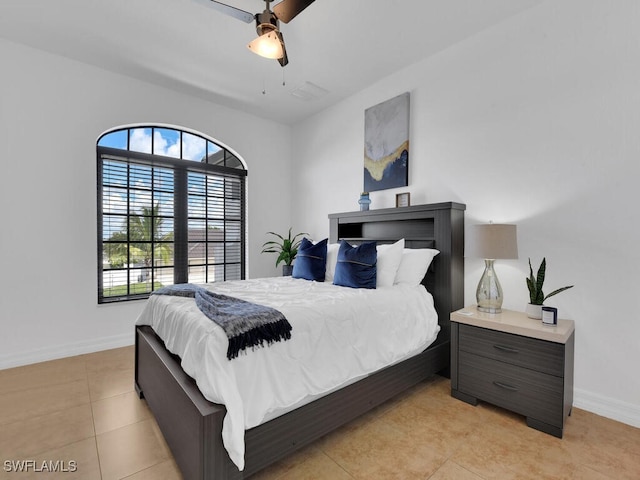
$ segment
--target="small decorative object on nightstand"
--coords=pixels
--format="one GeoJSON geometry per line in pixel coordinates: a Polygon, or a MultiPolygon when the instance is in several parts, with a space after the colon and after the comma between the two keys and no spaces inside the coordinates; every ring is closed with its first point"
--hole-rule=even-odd
{"type": "Polygon", "coordinates": [[[471,231],[466,256],[485,259],[485,269],[477,287],[476,293],[477,309],[487,313],[500,313],[503,300],[503,292],[493,266],[495,259],[518,259],[516,225],[490,223],[482,225],[475,225],[471,231]]]}
{"type": "Polygon", "coordinates": [[[451,313],[451,395],[473,405],[482,400],[525,416],[527,425],[560,438],[563,434],[564,423],[572,408],[573,396],[574,347],[574,321],[559,319],[556,326],[545,326],[541,322],[529,318],[523,313],[505,310],[499,316],[480,312],[473,306],[451,313]]]}
{"type": "Polygon", "coordinates": [[[557,325],[557,308],[544,306],[542,308],[542,323],[545,325],[557,325]]]}

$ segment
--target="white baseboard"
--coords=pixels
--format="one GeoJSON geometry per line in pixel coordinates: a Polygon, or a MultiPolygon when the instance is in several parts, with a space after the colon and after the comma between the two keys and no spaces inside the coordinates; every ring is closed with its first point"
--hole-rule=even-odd
{"type": "Polygon", "coordinates": [[[133,345],[134,341],[134,331],[129,334],[124,334],[61,345],[26,351],[15,354],[0,355],[0,369],[4,369],[72,356],[89,353],[126,346],[133,345]]]}
{"type": "Polygon", "coordinates": [[[574,400],[573,405],[578,408],[621,422],[636,427],[640,428],[640,405],[636,405],[621,401],[610,397],[606,397],[595,393],[579,389],[574,389],[574,400]]]}

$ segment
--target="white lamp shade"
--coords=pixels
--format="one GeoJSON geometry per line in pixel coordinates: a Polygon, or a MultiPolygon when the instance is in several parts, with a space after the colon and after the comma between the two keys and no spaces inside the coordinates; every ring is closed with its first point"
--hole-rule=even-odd
{"type": "Polygon", "coordinates": [[[518,259],[517,238],[517,226],[512,224],[481,224],[472,226],[468,233],[467,244],[467,249],[464,256],[487,259],[518,259]]]}
{"type": "Polygon", "coordinates": [[[250,42],[247,46],[251,51],[266,58],[275,59],[279,59],[283,57],[284,53],[281,42],[276,33],[276,31],[269,31],[250,42]]]}

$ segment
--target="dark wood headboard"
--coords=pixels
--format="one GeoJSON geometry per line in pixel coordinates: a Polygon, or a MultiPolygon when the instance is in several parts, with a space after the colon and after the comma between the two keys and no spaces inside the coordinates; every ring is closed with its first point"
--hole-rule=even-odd
{"type": "Polygon", "coordinates": [[[422,283],[433,296],[441,331],[438,338],[438,342],[450,340],[450,313],[464,307],[464,212],[467,206],[459,203],[447,202],[404,207],[330,214],[330,242],[335,243],[343,239],[353,244],[374,240],[380,243],[392,243],[404,237],[406,248],[434,248],[440,251],[434,260],[422,283]]]}

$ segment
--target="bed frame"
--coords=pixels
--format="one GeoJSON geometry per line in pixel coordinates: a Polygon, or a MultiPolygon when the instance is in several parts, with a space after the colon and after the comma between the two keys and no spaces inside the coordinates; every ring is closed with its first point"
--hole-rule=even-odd
{"type": "Polygon", "coordinates": [[[436,373],[448,376],[450,357],[450,312],[463,307],[464,204],[442,203],[329,215],[331,244],[343,238],[354,244],[369,240],[387,244],[404,237],[408,248],[436,248],[440,250],[422,283],[433,295],[441,330],[436,341],[422,353],[405,361],[383,369],[357,382],[247,431],[245,435],[245,469],[241,473],[230,459],[222,443],[221,430],[226,407],[206,400],[199,391],[194,380],[182,370],[179,358],[166,350],[163,343],[149,326],[136,326],[135,347],[135,386],[140,398],[145,398],[186,480],[221,480],[246,478],[271,464],[319,438],[436,373]]]}

